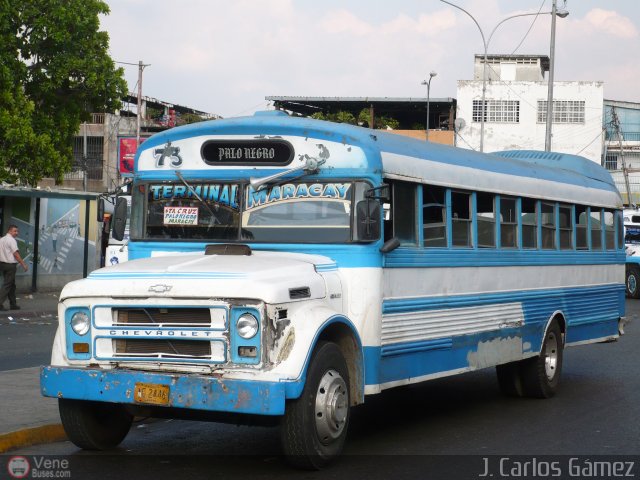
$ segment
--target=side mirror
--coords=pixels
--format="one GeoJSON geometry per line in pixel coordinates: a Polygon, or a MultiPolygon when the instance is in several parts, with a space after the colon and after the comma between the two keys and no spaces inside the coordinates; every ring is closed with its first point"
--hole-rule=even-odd
{"type": "Polygon", "coordinates": [[[357,229],[358,239],[362,241],[375,241],[380,237],[381,225],[380,227],[381,211],[381,207],[379,202],[371,199],[367,199],[358,202],[356,207],[357,221],[357,229]]]}
{"type": "Polygon", "coordinates": [[[382,253],[388,253],[394,250],[400,246],[401,245],[399,240],[395,237],[393,237],[385,242],[380,249],[381,254],[382,253]]]}
{"type": "Polygon", "coordinates": [[[97,212],[97,221],[100,222],[104,222],[105,205],[105,201],[103,197],[98,197],[96,202],[97,212]]]}
{"type": "Polygon", "coordinates": [[[123,240],[125,232],[127,216],[128,204],[125,198],[120,197],[117,200],[114,212],[112,224],[112,235],[114,239],[119,241],[123,240]]]}
{"type": "Polygon", "coordinates": [[[370,199],[384,200],[387,201],[390,199],[390,189],[388,184],[382,184],[380,186],[368,189],[365,193],[365,198],[370,199]]]}

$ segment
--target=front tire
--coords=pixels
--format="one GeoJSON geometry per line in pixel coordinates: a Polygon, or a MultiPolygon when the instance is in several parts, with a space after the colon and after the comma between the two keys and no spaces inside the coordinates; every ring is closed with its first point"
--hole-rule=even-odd
{"type": "Polygon", "coordinates": [[[64,430],[71,441],[80,448],[88,450],[107,450],[115,447],[121,443],[129,431],[134,417],[126,411],[123,405],[110,403],[85,401],[68,399],[58,399],[59,411],[64,430]]]}
{"type": "Polygon", "coordinates": [[[288,461],[294,466],[306,469],[320,469],[341,453],[346,439],[350,413],[349,376],[347,366],[341,351],[335,343],[320,342],[315,350],[308,371],[304,389],[300,397],[288,403],[281,427],[281,438],[283,449],[288,461]]]}
{"type": "Polygon", "coordinates": [[[640,298],[640,271],[637,266],[632,266],[627,268],[626,273],[626,293],[627,297],[636,299],[640,298]]]}

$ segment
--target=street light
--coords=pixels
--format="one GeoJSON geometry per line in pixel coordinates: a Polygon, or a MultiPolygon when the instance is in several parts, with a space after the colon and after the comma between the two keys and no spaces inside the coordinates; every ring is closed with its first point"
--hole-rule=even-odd
{"type": "Polygon", "coordinates": [[[564,18],[570,13],[565,10],[557,11],[557,0],[553,0],[552,9],[551,39],[550,42],[550,63],[548,79],[548,88],[546,121],[545,138],[545,151],[550,151],[551,147],[552,126],[553,116],[553,94],[554,72],[555,41],[556,19],[556,15],[562,18],[564,18]]]}
{"type": "Polygon", "coordinates": [[[429,75],[429,80],[424,80],[420,83],[427,86],[427,109],[426,130],[426,141],[430,140],[429,139],[429,126],[430,104],[430,85],[431,81],[438,73],[432,70],[429,75]]]}
{"type": "MultiPolygon", "coordinates": [[[[553,19],[552,24],[552,43],[555,42],[555,16],[557,15],[563,18],[568,15],[568,11],[564,10],[558,12],[556,9],[556,0],[553,0],[553,7],[551,12],[515,14],[505,18],[495,25],[488,38],[485,40],[484,32],[474,17],[467,11],[461,7],[446,0],[439,0],[462,11],[470,17],[476,25],[481,35],[484,48],[483,75],[482,82],[481,117],[480,152],[484,152],[484,128],[486,108],[486,75],[488,48],[490,41],[498,27],[507,21],[511,19],[519,17],[545,14],[551,14],[553,19]]],[[[552,80],[551,65],[550,67],[550,83],[552,80]]],[[[549,94],[552,95],[552,86],[549,94]]]]}

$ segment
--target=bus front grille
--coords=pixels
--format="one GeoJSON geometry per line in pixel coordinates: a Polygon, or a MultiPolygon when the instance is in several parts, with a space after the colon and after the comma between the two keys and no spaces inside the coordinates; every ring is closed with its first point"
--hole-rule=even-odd
{"type": "Polygon", "coordinates": [[[157,340],[120,339],[113,340],[114,356],[119,357],[171,358],[209,358],[211,355],[211,343],[206,341],[172,340],[157,340]]]}

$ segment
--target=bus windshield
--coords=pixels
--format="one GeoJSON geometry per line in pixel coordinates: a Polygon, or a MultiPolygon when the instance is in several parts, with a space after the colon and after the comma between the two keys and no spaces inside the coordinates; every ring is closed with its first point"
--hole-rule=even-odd
{"type": "MultiPolygon", "coordinates": [[[[134,222],[133,237],[149,240],[175,239],[201,241],[239,241],[305,243],[344,243],[353,240],[352,229],[352,208],[354,184],[347,182],[290,183],[282,185],[271,185],[256,189],[247,184],[235,183],[195,183],[187,184],[163,182],[140,185],[136,194],[143,198],[134,199],[134,205],[143,206],[146,213],[142,222],[134,222]]],[[[364,191],[364,183],[358,183],[356,189],[359,193],[364,191]]]]}

